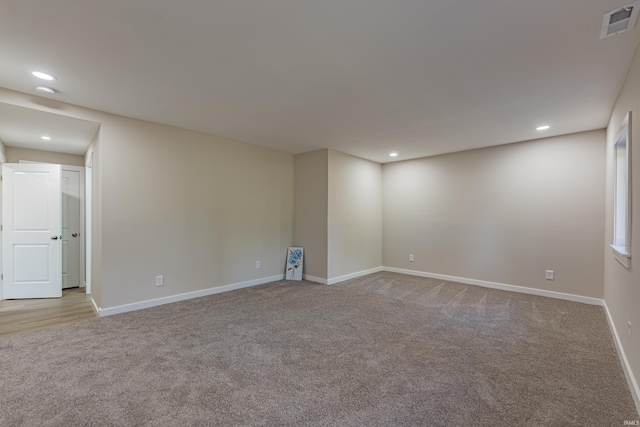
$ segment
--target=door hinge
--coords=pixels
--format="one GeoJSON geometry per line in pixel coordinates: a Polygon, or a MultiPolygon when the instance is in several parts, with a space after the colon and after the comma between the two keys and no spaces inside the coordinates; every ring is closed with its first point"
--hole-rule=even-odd
{"type": "Polygon", "coordinates": [[[0,231],[4,230],[3,229],[3,225],[0,225],[0,231]]]}

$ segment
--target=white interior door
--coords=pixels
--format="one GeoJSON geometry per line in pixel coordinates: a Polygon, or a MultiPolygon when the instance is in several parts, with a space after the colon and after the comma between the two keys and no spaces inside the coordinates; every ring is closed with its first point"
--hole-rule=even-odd
{"type": "Polygon", "coordinates": [[[62,289],[65,289],[80,286],[80,217],[81,204],[80,172],[78,171],[63,169],[61,173],[62,209],[62,289]]]}
{"type": "Polygon", "coordinates": [[[2,299],[61,297],[62,291],[61,174],[60,165],[36,164],[3,164],[2,168],[3,262],[2,299]]]}

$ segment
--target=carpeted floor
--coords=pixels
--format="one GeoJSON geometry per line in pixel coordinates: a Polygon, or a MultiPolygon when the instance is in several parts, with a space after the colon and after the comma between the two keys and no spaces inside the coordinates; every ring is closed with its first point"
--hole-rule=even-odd
{"type": "Polygon", "coordinates": [[[91,319],[60,327],[0,339],[0,426],[174,426],[293,425],[394,426],[622,426],[624,421],[639,419],[601,307],[390,273],[377,273],[332,286],[284,281],[105,318],[91,319]]]}

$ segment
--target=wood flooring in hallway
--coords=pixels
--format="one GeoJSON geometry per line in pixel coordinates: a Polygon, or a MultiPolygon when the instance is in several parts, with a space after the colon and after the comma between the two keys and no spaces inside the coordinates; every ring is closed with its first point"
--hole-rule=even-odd
{"type": "Polygon", "coordinates": [[[0,301],[0,337],[36,330],[43,329],[84,319],[96,317],[90,297],[85,292],[85,288],[64,289],[61,298],[6,300],[0,301]]]}

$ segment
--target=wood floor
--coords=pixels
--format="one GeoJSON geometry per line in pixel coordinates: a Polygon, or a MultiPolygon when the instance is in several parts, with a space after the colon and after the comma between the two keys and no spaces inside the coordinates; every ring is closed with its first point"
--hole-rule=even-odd
{"type": "Polygon", "coordinates": [[[96,313],[93,309],[90,296],[86,294],[84,288],[73,288],[63,290],[62,298],[7,300],[0,301],[0,337],[6,336],[33,330],[43,329],[84,319],[96,317],[96,313]]]}

